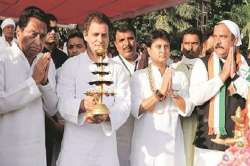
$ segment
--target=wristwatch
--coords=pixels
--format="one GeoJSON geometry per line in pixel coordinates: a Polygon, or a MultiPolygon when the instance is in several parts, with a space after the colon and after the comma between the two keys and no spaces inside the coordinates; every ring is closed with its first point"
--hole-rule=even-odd
{"type": "Polygon", "coordinates": [[[157,89],[158,90],[156,90],[154,95],[156,96],[157,100],[161,101],[160,102],[164,100],[165,100],[166,96],[164,95],[157,89]]]}
{"type": "Polygon", "coordinates": [[[48,78],[44,83],[41,83],[42,86],[44,86],[48,84],[49,82],[48,78]]]}

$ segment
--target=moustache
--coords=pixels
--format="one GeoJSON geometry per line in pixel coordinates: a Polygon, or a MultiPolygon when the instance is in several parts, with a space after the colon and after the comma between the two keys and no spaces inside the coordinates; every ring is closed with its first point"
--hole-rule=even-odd
{"type": "Polygon", "coordinates": [[[187,55],[194,55],[195,54],[193,50],[191,49],[192,50],[188,50],[184,48],[183,47],[182,54],[187,55]]]}
{"type": "Polygon", "coordinates": [[[132,46],[127,46],[122,49],[127,50],[131,51],[133,49],[132,46]]]}
{"type": "Polygon", "coordinates": [[[224,49],[223,45],[222,47],[221,44],[222,43],[218,43],[215,45],[215,49],[221,48],[224,49]]]}

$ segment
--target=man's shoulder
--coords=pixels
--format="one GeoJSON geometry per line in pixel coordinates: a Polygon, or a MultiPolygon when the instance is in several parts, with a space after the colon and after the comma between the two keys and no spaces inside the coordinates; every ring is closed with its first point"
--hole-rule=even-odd
{"type": "Polygon", "coordinates": [[[9,57],[8,55],[11,53],[10,50],[0,45],[0,61],[2,61],[9,57]]]}
{"type": "Polygon", "coordinates": [[[51,56],[52,58],[56,67],[56,68],[60,68],[65,62],[68,58],[67,54],[64,53],[64,52],[57,48],[56,48],[52,51],[51,56]]]}
{"type": "Polygon", "coordinates": [[[119,57],[118,56],[120,55],[117,55],[112,58],[111,59],[115,61],[119,61],[119,57]]]}
{"type": "Polygon", "coordinates": [[[65,64],[64,62],[63,66],[68,65],[72,66],[71,65],[73,66],[77,64],[77,62],[78,64],[81,59],[87,59],[83,56],[88,56],[86,55],[80,54],[80,55],[68,58],[66,62],[65,60],[65,64]]]}
{"type": "Polygon", "coordinates": [[[121,60],[119,56],[120,55],[116,55],[115,57],[109,59],[113,59],[111,60],[119,64],[122,64],[121,60]]]}
{"type": "Polygon", "coordinates": [[[122,64],[118,61],[114,60],[113,58],[109,58],[108,61],[109,65],[113,66],[111,67],[115,69],[113,70],[116,71],[118,73],[122,72],[123,71],[124,71],[122,64]]]}
{"type": "Polygon", "coordinates": [[[3,36],[0,36],[0,41],[1,43],[4,39],[3,36]]]}
{"type": "Polygon", "coordinates": [[[8,47],[1,45],[0,46],[0,58],[1,60],[6,59],[14,59],[20,56],[16,56],[19,55],[21,52],[16,44],[15,42],[12,46],[8,47]]]}
{"type": "Polygon", "coordinates": [[[146,66],[146,68],[138,70],[136,70],[132,76],[133,77],[145,77],[146,76],[148,72],[148,68],[146,66]]]}
{"type": "Polygon", "coordinates": [[[62,57],[66,59],[68,58],[67,54],[58,48],[56,48],[55,51],[56,54],[61,56],[62,57]]]}
{"type": "Polygon", "coordinates": [[[8,46],[6,43],[5,39],[3,38],[5,37],[0,37],[0,49],[4,49],[7,45],[8,46]]]}
{"type": "Polygon", "coordinates": [[[183,69],[187,69],[187,65],[184,63],[180,61],[175,63],[174,63],[170,65],[171,67],[177,70],[183,69]]]}
{"type": "Polygon", "coordinates": [[[131,83],[132,85],[136,85],[142,87],[144,86],[141,86],[148,83],[144,81],[149,79],[148,74],[148,70],[147,68],[143,68],[145,69],[136,70],[133,74],[131,78],[131,83]]]}
{"type": "Polygon", "coordinates": [[[174,70],[173,73],[173,79],[182,80],[179,82],[183,82],[181,81],[185,80],[189,78],[188,73],[186,73],[180,70],[174,70]]]}
{"type": "Polygon", "coordinates": [[[116,56],[112,58],[109,58],[110,63],[121,65],[120,60],[118,56],[116,56]]]}
{"type": "Polygon", "coordinates": [[[199,58],[198,64],[199,63],[203,63],[208,71],[208,62],[210,58],[212,58],[213,55],[211,55],[213,54],[209,55],[199,58]]]}

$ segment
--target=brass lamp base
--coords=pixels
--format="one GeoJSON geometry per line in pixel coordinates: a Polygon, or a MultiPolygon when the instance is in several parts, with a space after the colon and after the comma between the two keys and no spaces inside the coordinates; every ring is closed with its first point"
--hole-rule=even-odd
{"type": "Polygon", "coordinates": [[[95,119],[97,117],[108,117],[109,111],[109,110],[105,104],[97,104],[92,111],[90,111],[86,112],[85,116],[88,118],[92,118],[95,119]]]}

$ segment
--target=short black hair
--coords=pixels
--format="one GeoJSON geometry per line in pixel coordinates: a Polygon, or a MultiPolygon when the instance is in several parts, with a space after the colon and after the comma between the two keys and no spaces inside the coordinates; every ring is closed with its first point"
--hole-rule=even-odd
{"type": "Polygon", "coordinates": [[[134,27],[127,23],[125,23],[117,25],[114,29],[114,39],[116,39],[116,33],[119,32],[132,32],[136,38],[136,31],[134,27]]]}
{"type": "Polygon", "coordinates": [[[74,29],[70,31],[67,38],[67,45],[69,41],[71,38],[77,37],[80,38],[84,41],[85,47],[86,45],[83,34],[81,34],[83,33],[77,30],[78,29],[74,29]]]}
{"type": "Polygon", "coordinates": [[[85,19],[83,23],[83,31],[87,33],[89,29],[90,25],[92,22],[93,21],[99,23],[103,23],[107,25],[109,29],[109,33],[111,31],[112,27],[110,19],[103,13],[99,12],[93,12],[89,14],[85,19]]]}
{"type": "Polygon", "coordinates": [[[30,18],[33,17],[45,23],[47,26],[48,28],[49,22],[47,18],[47,14],[41,9],[35,6],[30,6],[26,8],[22,11],[22,12],[17,23],[18,26],[22,29],[26,27],[28,23],[30,18]]]}
{"type": "Polygon", "coordinates": [[[191,28],[189,28],[187,29],[182,32],[180,41],[182,44],[185,35],[189,34],[196,35],[198,36],[200,44],[202,41],[202,35],[201,31],[197,30],[199,29],[191,28]]]}
{"type": "Polygon", "coordinates": [[[52,13],[47,13],[47,17],[48,21],[56,21],[57,22],[58,21],[55,15],[51,14],[52,13]]]}
{"type": "Polygon", "coordinates": [[[168,34],[165,30],[161,29],[156,29],[158,30],[155,30],[152,32],[147,36],[146,37],[146,41],[145,43],[147,47],[151,47],[151,46],[154,41],[154,40],[158,39],[162,39],[168,41],[170,44],[170,38],[168,34]]]}

